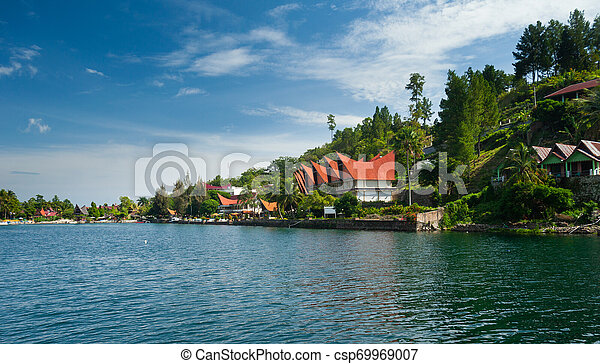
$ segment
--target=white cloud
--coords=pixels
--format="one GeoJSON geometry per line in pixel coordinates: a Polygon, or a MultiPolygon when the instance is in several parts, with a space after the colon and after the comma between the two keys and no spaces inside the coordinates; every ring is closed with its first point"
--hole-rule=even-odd
{"type": "Polygon", "coordinates": [[[94,69],[86,68],[85,67],[85,71],[90,74],[96,75],[104,77],[108,77],[102,72],[94,69]]]}
{"type": "Polygon", "coordinates": [[[17,59],[26,60],[31,60],[35,57],[36,57],[40,55],[39,50],[41,50],[41,48],[35,45],[32,46],[28,48],[20,48],[22,47],[12,49],[11,52],[13,54],[13,58],[17,59]]]}
{"type": "Polygon", "coordinates": [[[508,0],[422,1],[418,2],[382,0],[363,1],[362,6],[368,9],[368,15],[357,19],[350,23],[344,33],[334,35],[330,47],[322,44],[309,46],[288,55],[281,55],[280,63],[293,77],[330,81],[356,98],[398,106],[403,105],[408,97],[404,87],[411,72],[419,72],[427,77],[426,92],[435,98],[442,95],[446,71],[463,63],[464,59],[453,56],[457,51],[481,41],[490,41],[495,37],[511,33],[519,33],[529,24],[538,20],[545,22],[552,18],[566,21],[570,11],[576,8],[585,9],[588,17],[600,12],[600,2],[587,0],[562,1],[508,0]]]}
{"type": "Polygon", "coordinates": [[[22,66],[21,65],[20,63],[16,62],[12,62],[10,66],[0,66],[0,76],[9,76],[14,73],[20,70],[22,66]]]}
{"type": "Polygon", "coordinates": [[[252,54],[248,48],[238,48],[235,49],[217,52],[204,57],[199,58],[194,61],[188,69],[188,71],[194,72],[206,76],[218,76],[226,74],[238,73],[244,67],[260,60],[260,57],[252,54]]]}
{"type": "Polygon", "coordinates": [[[164,82],[162,82],[158,80],[154,80],[152,83],[152,85],[153,85],[160,88],[164,86],[164,82]]]}
{"type": "Polygon", "coordinates": [[[194,88],[184,87],[185,88],[180,88],[178,92],[175,97],[187,96],[192,95],[198,95],[198,94],[202,95],[206,94],[206,91],[198,88],[194,88]]]}
{"type": "MultiPolygon", "coordinates": [[[[271,106],[264,108],[258,108],[241,110],[244,114],[255,116],[268,116],[279,115],[283,120],[301,124],[307,124],[326,125],[328,113],[316,111],[312,111],[304,110],[288,106],[271,106]]],[[[339,126],[355,126],[361,122],[364,118],[359,116],[352,115],[336,114],[335,117],[336,124],[339,126]]]]}
{"type": "Polygon", "coordinates": [[[284,32],[270,27],[263,27],[252,30],[248,35],[247,39],[254,42],[262,42],[264,41],[269,42],[276,46],[289,46],[293,44],[291,40],[287,36],[284,32]]]}
{"type": "Polygon", "coordinates": [[[0,76],[22,75],[23,71],[28,71],[32,78],[37,73],[38,69],[29,63],[36,57],[40,55],[41,48],[37,45],[33,45],[28,48],[20,47],[10,49],[11,55],[9,59],[10,63],[9,65],[0,65],[0,76]]]}
{"type": "Polygon", "coordinates": [[[37,118],[32,118],[28,119],[28,125],[26,129],[25,130],[27,133],[31,131],[36,129],[38,130],[40,134],[44,134],[51,130],[50,126],[42,122],[42,119],[37,118]]]}
{"type": "Polygon", "coordinates": [[[278,6],[268,11],[268,15],[277,19],[286,16],[288,12],[295,10],[301,9],[301,5],[297,3],[288,3],[290,4],[286,4],[278,6]]]}

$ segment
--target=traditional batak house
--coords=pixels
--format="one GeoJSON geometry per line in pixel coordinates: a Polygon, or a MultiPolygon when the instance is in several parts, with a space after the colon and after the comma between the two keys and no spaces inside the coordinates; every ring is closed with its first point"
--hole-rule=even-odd
{"type": "Polygon", "coordinates": [[[392,194],[396,189],[391,185],[395,180],[395,154],[391,152],[383,156],[378,155],[367,162],[363,158],[356,160],[339,153],[324,157],[319,163],[311,162],[310,165],[303,164],[293,173],[301,193],[308,194],[317,189],[336,196],[340,196],[347,192],[351,193],[361,201],[392,201],[392,194]]]}
{"type": "Polygon", "coordinates": [[[546,170],[552,175],[559,177],[573,177],[593,175],[600,175],[600,142],[583,140],[578,145],[556,144],[551,148],[547,148],[535,146],[533,148],[536,152],[537,159],[540,167],[546,170]]]}

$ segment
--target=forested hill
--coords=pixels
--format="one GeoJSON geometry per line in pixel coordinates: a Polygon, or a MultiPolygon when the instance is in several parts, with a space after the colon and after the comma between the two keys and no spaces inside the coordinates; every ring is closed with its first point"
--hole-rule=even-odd
{"type": "MultiPolygon", "coordinates": [[[[513,53],[515,69],[508,72],[487,64],[482,70],[468,69],[463,75],[449,69],[445,89],[445,95],[439,106],[438,118],[432,120],[431,103],[423,94],[425,78],[417,73],[412,74],[406,86],[411,95],[408,115],[401,115],[384,107],[375,109],[373,116],[365,119],[355,127],[335,130],[335,119],[330,114],[329,125],[334,134],[331,142],[306,151],[299,160],[317,160],[327,153],[338,151],[356,158],[363,155],[369,158],[392,150],[403,152],[407,150],[419,157],[423,146],[431,139],[438,151],[447,151],[451,164],[465,164],[469,166],[467,178],[472,187],[482,187],[510,149],[519,144],[548,146],[555,142],[576,143],[583,138],[600,139],[600,124],[589,103],[581,99],[565,101],[544,98],[546,96],[568,85],[600,78],[600,16],[596,16],[593,23],[586,19],[584,12],[577,9],[571,12],[567,25],[552,19],[546,25],[539,22],[526,27],[513,53]],[[411,144],[405,141],[407,134],[415,139],[411,144]]],[[[581,95],[588,99],[594,97],[581,95]]]]}

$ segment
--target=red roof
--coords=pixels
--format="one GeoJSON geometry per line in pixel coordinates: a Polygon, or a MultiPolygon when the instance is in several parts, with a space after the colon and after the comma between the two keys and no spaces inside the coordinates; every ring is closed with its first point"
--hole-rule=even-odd
{"type": "Polygon", "coordinates": [[[352,178],[358,180],[395,180],[395,157],[394,152],[391,152],[386,155],[375,160],[367,162],[361,161],[355,161],[350,158],[339,153],[337,153],[345,168],[352,178]]]}
{"type": "Polygon", "coordinates": [[[311,163],[314,169],[317,173],[317,184],[327,183],[328,181],[326,168],[323,166],[311,161],[311,163]]]}
{"type": "Polygon", "coordinates": [[[273,212],[277,210],[277,203],[275,202],[268,202],[262,199],[259,199],[265,208],[266,209],[271,212],[273,212]]]}
{"type": "Polygon", "coordinates": [[[307,180],[311,182],[313,184],[315,183],[313,175],[313,171],[312,168],[307,166],[303,164],[301,164],[301,165],[306,173],[304,174],[307,176],[307,180]]]}
{"type": "Polygon", "coordinates": [[[579,91],[586,89],[589,89],[595,87],[600,86],[600,79],[597,79],[593,80],[581,83],[574,84],[561,89],[549,95],[545,96],[545,98],[547,98],[562,95],[579,91]]]}
{"type": "Polygon", "coordinates": [[[330,175],[332,180],[336,180],[340,178],[340,174],[338,169],[338,165],[337,162],[325,156],[324,159],[327,163],[329,165],[330,175]]]}
{"type": "Polygon", "coordinates": [[[301,193],[307,194],[308,192],[306,188],[306,183],[304,178],[304,174],[298,170],[294,172],[294,176],[299,187],[301,193]]]}
{"type": "Polygon", "coordinates": [[[236,205],[238,204],[238,200],[236,199],[230,199],[218,194],[218,197],[220,201],[220,204],[226,206],[232,205],[236,205]]]}
{"type": "Polygon", "coordinates": [[[537,146],[533,146],[533,148],[537,155],[537,159],[538,163],[546,159],[548,156],[551,150],[551,148],[541,147],[537,146]]]}

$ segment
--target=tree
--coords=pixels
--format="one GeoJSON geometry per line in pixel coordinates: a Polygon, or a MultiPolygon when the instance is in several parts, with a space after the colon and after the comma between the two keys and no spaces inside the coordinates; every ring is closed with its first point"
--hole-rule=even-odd
{"type": "Polygon", "coordinates": [[[460,77],[453,71],[448,71],[448,78],[445,89],[446,97],[441,100],[439,114],[441,121],[436,130],[437,137],[436,144],[441,147],[445,144],[445,148],[458,162],[465,163],[469,163],[473,158],[473,147],[475,143],[474,129],[469,125],[466,113],[466,107],[468,96],[468,79],[464,76],[460,77]]]}
{"type": "Polygon", "coordinates": [[[411,186],[411,182],[410,169],[411,171],[410,162],[410,156],[419,157],[422,152],[425,136],[422,129],[413,125],[407,125],[399,130],[394,137],[394,147],[398,154],[403,153],[406,155],[406,163],[408,186],[408,204],[412,206],[411,186]]]}
{"type": "Polygon", "coordinates": [[[222,186],[224,181],[223,181],[221,176],[220,175],[216,175],[214,179],[207,182],[207,184],[214,186],[222,186]]]}
{"type": "Polygon", "coordinates": [[[91,202],[91,205],[89,209],[88,210],[88,216],[95,218],[98,218],[103,216],[103,214],[101,210],[99,209],[98,208],[95,202],[91,202]]]}
{"type": "Polygon", "coordinates": [[[118,199],[120,199],[120,211],[124,213],[126,214],[124,215],[129,215],[130,212],[133,208],[133,202],[129,197],[125,196],[122,196],[118,199]]]}
{"type": "Polygon", "coordinates": [[[596,87],[596,88],[588,92],[588,97],[584,99],[583,108],[584,113],[586,114],[585,119],[588,124],[588,128],[586,134],[590,139],[599,140],[596,138],[600,138],[600,87],[596,87]]]}
{"type": "Polygon", "coordinates": [[[469,125],[473,128],[473,132],[477,139],[477,144],[478,158],[481,153],[481,139],[491,130],[498,125],[499,115],[498,107],[495,94],[492,88],[485,79],[482,73],[478,71],[469,73],[469,86],[465,110],[469,125]]]}
{"type": "Polygon", "coordinates": [[[516,149],[512,150],[508,157],[508,165],[506,168],[507,171],[512,172],[512,176],[508,180],[509,183],[520,183],[524,182],[538,184],[543,184],[541,177],[540,171],[537,167],[537,162],[533,156],[533,150],[521,142],[516,149]]]}
{"type": "Polygon", "coordinates": [[[168,210],[169,206],[169,199],[165,188],[163,184],[156,192],[155,195],[152,199],[152,207],[150,210],[150,214],[156,217],[166,217],[170,215],[168,210]]]}
{"type": "Polygon", "coordinates": [[[566,28],[566,26],[557,20],[551,19],[545,29],[543,35],[546,44],[549,48],[549,54],[551,58],[552,70],[554,75],[558,75],[560,71],[560,51],[563,34],[566,28]]]}
{"type": "Polygon", "coordinates": [[[0,192],[0,215],[4,219],[8,219],[13,215],[19,213],[21,208],[21,205],[15,193],[10,190],[6,190],[2,189],[0,192]]]}
{"type": "Polygon", "coordinates": [[[600,14],[594,20],[593,25],[590,31],[589,35],[590,57],[591,62],[596,64],[596,68],[600,70],[600,14]]]}
{"type": "Polygon", "coordinates": [[[358,213],[359,204],[358,200],[351,192],[347,192],[334,202],[334,206],[337,213],[343,213],[345,217],[351,217],[358,213]]]}
{"type": "Polygon", "coordinates": [[[578,70],[584,70],[589,68],[590,62],[587,51],[589,41],[590,27],[590,23],[585,19],[583,11],[576,9],[570,13],[568,25],[563,31],[558,55],[561,71],[578,70]]]}
{"type": "Polygon", "coordinates": [[[139,197],[137,200],[138,207],[139,206],[144,207],[148,205],[149,205],[150,201],[147,197],[139,197]]]}
{"type": "Polygon", "coordinates": [[[327,117],[328,130],[329,128],[331,135],[331,139],[333,142],[334,129],[335,131],[336,126],[335,117],[333,114],[329,114],[327,117]]]}
{"type": "Polygon", "coordinates": [[[507,91],[509,86],[511,82],[511,77],[502,70],[498,70],[492,65],[485,65],[482,75],[485,80],[489,85],[496,96],[500,95],[502,93],[507,91]]]}
{"type": "Polygon", "coordinates": [[[178,180],[175,184],[172,196],[174,207],[178,214],[182,216],[187,213],[187,208],[189,201],[189,197],[187,193],[187,189],[182,180],[178,180]]]}
{"type": "Polygon", "coordinates": [[[536,25],[530,24],[524,31],[519,41],[516,46],[517,51],[512,53],[516,61],[513,65],[515,68],[515,77],[523,77],[531,73],[534,92],[534,105],[537,104],[536,86],[536,82],[540,73],[545,73],[551,68],[551,58],[548,52],[549,46],[546,44],[547,40],[543,35],[545,28],[539,20],[536,25]]]}
{"type": "Polygon", "coordinates": [[[404,88],[410,92],[410,99],[411,103],[409,106],[409,115],[410,113],[409,121],[416,124],[422,121],[423,124],[430,120],[432,113],[431,109],[432,105],[431,101],[427,98],[423,96],[423,89],[425,82],[425,77],[417,73],[411,73],[408,84],[404,88]]]}
{"type": "Polygon", "coordinates": [[[216,200],[209,199],[204,201],[199,205],[198,211],[199,215],[205,217],[210,217],[212,214],[216,213],[218,208],[219,204],[216,200]]]}

